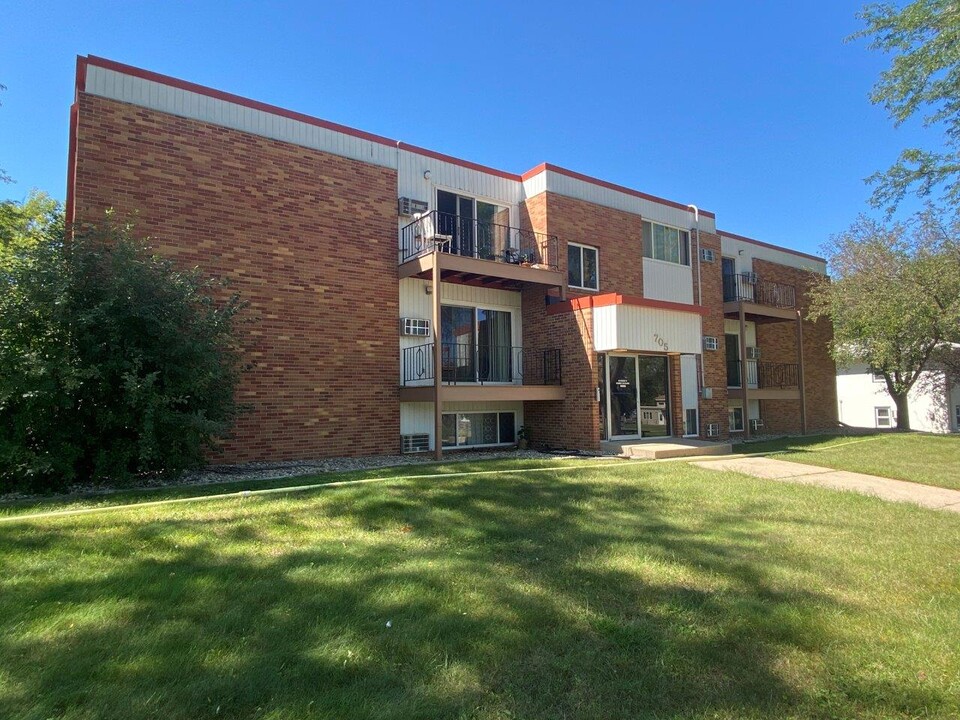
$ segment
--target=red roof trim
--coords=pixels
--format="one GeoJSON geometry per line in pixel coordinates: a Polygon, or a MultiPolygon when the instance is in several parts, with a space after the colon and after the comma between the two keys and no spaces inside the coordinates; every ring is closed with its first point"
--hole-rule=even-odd
{"type": "Polygon", "coordinates": [[[402,142],[397,142],[398,146],[408,151],[421,155],[461,166],[467,168],[494,175],[517,182],[521,182],[521,176],[519,175],[500,170],[469,161],[464,160],[447,155],[421,147],[402,142]]]}
{"type": "Polygon", "coordinates": [[[740,235],[718,229],[717,234],[723,236],[753,244],[759,246],[776,250],[802,257],[826,263],[827,262],[824,258],[776,245],[764,242],[740,235]]]}
{"type": "MultiPolygon", "coordinates": [[[[543,163],[521,175],[522,180],[527,180],[545,171],[550,171],[592,184],[670,207],[692,212],[689,207],[680,203],[612,183],[547,163],[543,163]]],[[[701,209],[699,214],[715,219],[715,213],[701,209]]]]}
{"type": "Polygon", "coordinates": [[[627,305],[660,309],[697,314],[705,316],[710,314],[710,310],[704,307],[696,305],[651,299],[638,296],[624,295],[617,293],[606,293],[601,295],[580,297],[546,307],[546,314],[551,315],[589,308],[601,307],[615,305],[627,305]]]}
{"type": "Polygon", "coordinates": [[[383,145],[396,146],[397,142],[388,138],[317,118],[311,116],[215,89],[95,56],[88,56],[87,60],[89,64],[161,84],[244,106],[353,136],[383,145]]]}
{"type": "Polygon", "coordinates": [[[95,56],[86,58],[78,58],[78,91],[85,90],[86,63],[110,70],[243,106],[363,139],[383,145],[405,149],[411,152],[519,182],[520,176],[416,146],[405,143],[343,125],[215,89],[95,56]]]}

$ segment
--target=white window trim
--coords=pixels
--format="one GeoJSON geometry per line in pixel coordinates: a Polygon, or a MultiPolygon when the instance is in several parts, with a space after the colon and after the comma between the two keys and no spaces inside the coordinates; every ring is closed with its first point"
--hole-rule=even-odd
{"type": "MultiPolygon", "coordinates": [[[[444,445],[442,435],[440,439],[441,446],[445,451],[464,450],[479,448],[496,448],[510,446],[516,444],[516,440],[512,441],[495,443],[464,445],[444,445]]],[[[455,416],[466,415],[493,414],[512,414],[514,417],[514,426],[515,436],[520,430],[517,420],[517,412],[509,410],[474,410],[472,411],[463,411],[443,412],[442,415],[451,415],[455,416]]],[[[500,433],[498,416],[497,430],[498,438],[500,433]]]]}
{"type": "MultiPolygon", "coordinates": [[[[599,247],[573,242],[567,242],[569,255],[569,247],[576,247],[581,249],[581,282],[584,275],[583,268],[583,256],[582,249],[593,250],[596,254],[596,271],[597,286],[594,288],[582,285],[567,285],[570,287],[591,292],[599,292],[600,280],[599,247]]],[[[567,273],[569,279],[569,266],[567,273]]]]}
{"type": "Polygon", "coordinates": [[[890,428],[894,428],[894,414],[892,410],[889,406],[875,406],[874,409],[875,426],[877,429],[890,428]],[[887,415],[886,419],[888,423],[887,425],[880,425],[880,416],[879,411],[886,411],[887,415]]]}
{"type": "MultiPolygon", "coordinates": [[[[644,260],[648,260],[665,263],[673,266],[688,267],[692,267],[691,250],[691,229],[685,228],[642,218],[641,227],[641,256],[644,260]],[[653,232],[652,225],[658,225],[667,228],[677,230],[681,235],[686,233],[687,239],[687,253],[688,263],[679,262],[675,263],[669,260],[665,260],[652,257],[648,257],[644,254],[643,223],[650,223],[651,227],[651,237],[653,232]]],[[[678,245],[678,252],[681,250],[678,245]]]]}
{"type": "Polygon", "coordinates": [[[728,421],[731,411],[736,410],[741,410],[740,416],[741,414],[740,421],[741,425],[739,428],[735,428],[731,425],[729,429],[730,433],[744,433],[744,408],[741,406],[728,406],[728,421]]]}

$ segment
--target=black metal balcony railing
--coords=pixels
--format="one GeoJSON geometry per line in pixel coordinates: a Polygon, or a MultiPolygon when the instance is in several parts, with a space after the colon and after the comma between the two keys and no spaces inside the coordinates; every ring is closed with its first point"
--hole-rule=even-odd
{"type": "Polygon", "coordinates": [[[438,247],[441,251],[468,257],[505,263],[536,265],[556,270],[558,266],[558,236],[462,217],[435,210],[425,214],[401,229],[401,263],[431,252],[438,247]]]}
{"type": "Polygon", "coordinates": [[[789,309],[796,307],[796,295],[795,288],[789,285],[763,280],[754,273],[741,273],[723,276],[723,292],[724,302],[752,302],[764,306],[789,309]]]}
{"type": "MultiPolygon", "coordinates": [[[[518,380],[524,385],[561,385],[561,357],[559,349],[533,350],[517,347],[480,347],[463,343],[441,343],[442,381],[449,384],[468,383],[513,383],[518,380]]],[[[434,379],[433,342],[403,349],[403,385],[434,379]]]]}
{"type": "MultiPolygon", "coordinates": [[[[746,378],[747,386],[762,389],[777,388],[782,389],[799,388],[799,368],[797,364],[785,363],[763,362],[748,360],[746,364],[746,378]]],[[[743,378],[740,361],[727,361],[727,385],[731,388],[743,388],[743,378]]]]}

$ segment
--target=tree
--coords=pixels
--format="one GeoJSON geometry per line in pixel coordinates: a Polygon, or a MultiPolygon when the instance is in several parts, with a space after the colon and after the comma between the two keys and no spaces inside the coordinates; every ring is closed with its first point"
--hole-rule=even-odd
{"type": "Polygon", "coordinates": [[[889,68],[882,73],[870,96],[872,103],[884,105],[897,127],[922,111],[924,127],[945,126],[945,150],[941,152],[915,148],[904,149],[893,166],[868,178],[868,182],[875,185],[871,203],[892,213],[908,192],[914,188],[920,197],[928,196],[938,187],[943,187],[944,201],[952,207],[960,207],[960,5],[954,0],[916,0],[901,8],[885,3],[867,5],[858,15],[867,26],[852,37],[871,37],[870,48],[894,55],[889,68]]]}
{"type": "Polygon", "coordinates": [[[838,365],[866,364],[882,375],[898,411],[898,428],[909,429],[908,394],[938,348],[959,336],[960,324],[960,224],[946,225],[935,210],[929,209],[908,222],[886,226],[862,216],[846,231],[834,237],[824,249],[832,277],[817,279],[811,289],[810,319],[828,317],[833,323],[834,335],[831,351],[838,365]]]}
{"type": "Polygon", "coordinates": [[[33,190],[22,203],[8,200],[0,203],[0,267],[12,261],[20,251],[33,247],[44,242],[58,242],[62,239],[64,231],[64,217],[62,205],[43,191],[33,190]]]}
{"type": "Polygon", "coordinates": [[[202,464],[206,452],[227,434],[238,411],[233,395],[241,368],[234,326],[242,304],[235,294],[225,298],[216,283],[193,271],[180,271],[168,261],[152,254],[145,243],[133,237],[130,227],[108,222],[98,228],[86,228],[64,243],[59,222],[53,222],[54,230],[31,242],[20,236],[0,269],[0,488],[61,489],[73,481],[121,482],[140,472],[175,472],[202,464]]]}

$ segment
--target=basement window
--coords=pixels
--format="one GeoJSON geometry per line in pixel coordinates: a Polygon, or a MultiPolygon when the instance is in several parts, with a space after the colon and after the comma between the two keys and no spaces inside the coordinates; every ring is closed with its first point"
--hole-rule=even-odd
{"type": "Polygon", "coordinates": [[[743,419],[743,407],[729,407],[728,412],[729,432],[741,432],[744,430],[743,419]]]}
{"type": "Polygon", "coordinates": [[[875,412],[876,428],[889,428],[893,427],[893,420],[891,408],[887,407],[875,407],[875,412]]]}
{"type": "Polygon", "coordinates": [[[516,414],[512,412],[472,412],[470,413],[444,413],[442,417],[442,445],[447,448],[468,447],[479,447],[511,444],[516,442],[516,414]]]}

